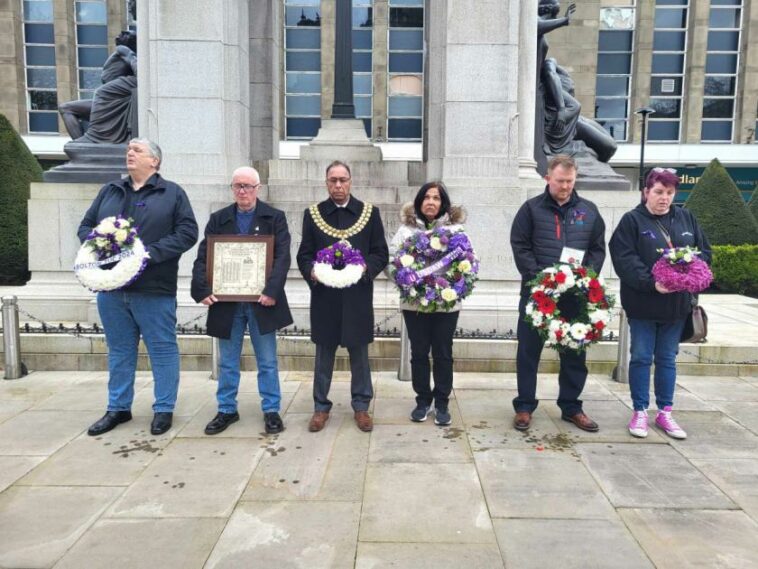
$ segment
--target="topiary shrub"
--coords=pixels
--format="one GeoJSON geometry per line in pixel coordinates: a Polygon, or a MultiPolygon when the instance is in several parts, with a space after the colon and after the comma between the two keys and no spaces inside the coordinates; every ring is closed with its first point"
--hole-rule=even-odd
{"type": "Polygon", "coordinates": [[[748,204],[748,207],[757,223],[758,221],[758,186],[757,184],[752,193],[751,198],[748,204]]]}
{"type": "Polygon", "coordinates": [[[30,194],[30,182],[42,180],[42,170],[37,161],[5,116],[0,113],[0,285],[21,285],[29,279],[28,264],[27,204],[30,194]]]}
{"type": "Polygon", "coordinates": [[[729,245],[725,246],[712,246],[712,262],[711,266],[714,276],[714,286],[723,292],[743,294],[754,297],[758,297],[758,245],[746,245],[734,246],[729,245]]]}
{"type": "Polygon", "coordinates": [[[705,170],[690,194],[684,206],[693,212],[712,245],[729,245],[758,244],[758,224],[749,211],[737,187],[725,169],[715,158],[705,170]]]}

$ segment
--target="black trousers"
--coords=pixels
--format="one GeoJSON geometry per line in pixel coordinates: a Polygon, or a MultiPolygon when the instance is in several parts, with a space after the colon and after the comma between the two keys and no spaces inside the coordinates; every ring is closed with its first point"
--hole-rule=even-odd
{"type": "Polygon", "coordinates": [[[416,400],[419,405],[431,405],[433,401],[436,408],[447,409],[453,383],[453,337],[460,312],[423,313],[404,309],[403,314],[411,345],[411,361],[412,383],[416,395],[416,400]],[[434,390],[432,390],[430,382],[431,369],[429,359],[430,347],[432,352],[433,364],[434,390]]]}
{"type": "MultiPolygon", "coordinates": [[[[518,395],[513,401],[513,405],[516,412],[527,411],[531,413],[537,408],[538,402],[536,398],[537,373],[544,342],[537,331],[524,319],[527,298],[522,295],[519,307],[519,316],[517,330],[518,343],[517,354],[517,373],[518,395]]],[[[559,396],[557,402],[564,415],[572,416],[582,411],[582,402],[579,398],[586,382],[588,371],[586,365],[586,351],[579,354],[572,352],[560,353],[559,354],[560,362],[560,369],[558,378],[559,386],[559,396]]]]}
{"type": "MultiPolygon", "coordinates": [[[[367,411],[373,395],[373,391],[368,352],[368,344],[348,348],[351,371],[351,405],[354,411],[367,411]]],[[[331,411],[332,403],[328,397],[332,379],[337,346],[316,344],[316,348],[313,391],[314,405],[315,411],[323,411],[327,412],[331,411]]]]}

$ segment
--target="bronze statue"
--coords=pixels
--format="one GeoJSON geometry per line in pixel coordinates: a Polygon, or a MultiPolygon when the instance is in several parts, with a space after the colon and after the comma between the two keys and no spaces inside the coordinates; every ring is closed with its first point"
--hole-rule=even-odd
{"type": "Polygon", "coordinates": [[[136,33],[132,31],[124,31],[115,39],[116,49],[104,64],[101,78],[102,84],[95,92],[93,98],[68,102],[60,105],[59,110],[70,136],[75,142],[108,143],[118,144],[126,142],[137,135],[137,80],[136,33]],[[89,121],[89,127],[84,132],[83,121],[89,121]]]}
{"type": "Polygon", "coordinates": [[[544,35],[554,30],[570,24],[570,20],[577,6],[573,3],[569,5],[563,18],[559,18],[560,6],[558,0],[540,0],[538,10],[538,80],[535,149],[535,158],[541,173],[546,169],[547,157],[556,154],[580,155],[588,153],[601,162],[607,163],[616,151],[617,145],[612,136],[595,121],[581,116],[581,106],[574,96],[574,83],[568,72],[558,64],[555,59],[547,57],[549,46],[544,35]]]}

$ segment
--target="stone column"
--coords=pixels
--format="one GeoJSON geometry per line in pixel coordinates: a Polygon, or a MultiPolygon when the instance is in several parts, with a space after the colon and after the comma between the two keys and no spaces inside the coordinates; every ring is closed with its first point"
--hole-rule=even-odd
{"type": "Polygon", "coordinates": [[[758,107],[758,4],[753,3],[750,7],[742,8],[748,10],[743,16],[743,43],[746,47],[743,58],[744,72],[737,101],[741,98],[741,102],[738,106],[739,110],[735,122],[735,143],[751,143],[758,138],[755,133],[758,107]]]}
{"type": "Polygon", "coordinates": [[[335,54],[334,101],[332,107],[331,118],[338,119],[355,119],[355,113],[353,101],[352,47],[352,9],[351,0],[336,0],[335,54]]]}
{"type": "Polygon", "coordinates": [[[539,178],[536,169],[537,165],[534,155],[534,136],[535,106],[537,78],[537,17],[538,0],[524,0],[520,10],[519,35],[520,40],[518,96],[519,170],[519,176],[525,178],[539,178]]]}
{"type": "Polygon", "coordinates": [[[271,2],[267,0],[256,0],[250,3],[249,47],[250,105],[250,134],[251,156],[253,162],[279,158],[279,141],[281,137],[283,88],[282,57],[282,2],[271,2]]]}
{"type": "Polygon", "coordinates": [[[249,163],[250,155],[248,45],[248,2],[241,0],[158,0],[151,2],[138,2],[139,90],[140,134],[160,143],[164,153],[163,174],[188,188],[228,183],[229,175],[236,166],[249,163]]]}

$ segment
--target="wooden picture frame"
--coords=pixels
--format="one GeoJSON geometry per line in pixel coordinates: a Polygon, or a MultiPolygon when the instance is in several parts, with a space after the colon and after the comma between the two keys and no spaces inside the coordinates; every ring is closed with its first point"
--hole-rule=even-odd
{"type": "Polygon", "coordinates": [[[212,293],[219,301],[242,302],[256,302],[260,297],[272,270],[274,249],[274,235],[209,235],[207,239],[207,259],[206,274],[212,293]]]}

